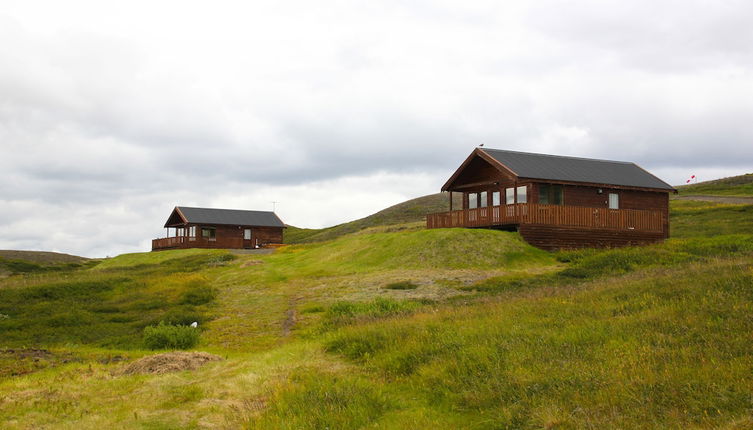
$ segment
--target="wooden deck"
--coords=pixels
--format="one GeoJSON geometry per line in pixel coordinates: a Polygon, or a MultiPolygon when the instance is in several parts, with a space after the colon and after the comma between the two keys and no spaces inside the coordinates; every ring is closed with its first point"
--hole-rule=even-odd
{"type": "Polygon", "coordinates": [[[520,204],[496,206],[431,214],[427,215],[427,228],[476,227],[516,226],[525,225],[542,225],[564,227],[578,227],[589,229],[655,233],[661,233],[666,222],[665,216],[661,210],[641,210],[600,208],[524,203],[520,204]]]}
{"type": "Polygon", "coordinates": [[[210,240],[198,237],[193,238],[181,236],[175,237],[160,238],[152,240],[152,251],[175,249],[202,248],[213,249],[273,249],[285,246],[284,244],[278,243],[261,243],[258,248],[254,248],[251,240],[245,240],[242,238],[218,238],[215,240],[210,240]]]}
{"type": "Polygon", "coordinates": [[[180,249],[195,248],[240,249],[244,248],[244,242],[243,238],[218,238],[218,240],[209,240],[198,237],[193,238],[182,236],[172,237],[152,239],[152,250],[180,249]]]}

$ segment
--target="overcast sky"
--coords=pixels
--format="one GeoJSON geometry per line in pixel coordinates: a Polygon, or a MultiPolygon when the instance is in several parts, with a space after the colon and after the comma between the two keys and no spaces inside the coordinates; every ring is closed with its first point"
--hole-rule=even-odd
{"type": "Polygon", "coordinates": [[[475,146],[633,161],[672,184],[681,184],[693,173],[702,180],[753,172],[753,3],[746,1],[336,1],[62,1],[0,1],[0,249],[50,250],[94,257],[149,250],[151,238],[164,236],[163,224],[174,205],[270,210],[274,200],[282,220],[295,226],[322,227],[359,218],[403,200],[435,192],[475,146]]]}

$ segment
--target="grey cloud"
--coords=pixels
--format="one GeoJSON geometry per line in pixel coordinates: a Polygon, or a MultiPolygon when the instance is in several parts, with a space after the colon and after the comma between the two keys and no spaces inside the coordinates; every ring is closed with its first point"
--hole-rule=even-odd
{"type": "Polygon", "coordinates": [[[232,15],[180,6],[181,20],[171,22],[172,12],[136,2],[117,17],[97,8],[91,16],[78,15],[75,1],[56,11],[55,22],[20,5],[0,18],[0,247],[66,247],[91,256],[138,249],[159,231],[165,213],[175,204],[266,205],[278,191],[310,225],[348,220],[329,215],[362,213],[352,208],[331,210],[339,197],[373,195],[378,185],[400,189],[380,202],[414,196],[409,183],[421,179],[420,192],[433,192],[476,145],[531,151],[635,161],[648,168],[670,172],[713,167],[732,174],[753,170],[752,132],[753,90],[749,42],[753,29],[748,22],[753,8],[744,2],[576,2],[440,2],[342,3],[325,12],[309,2],[298,5],[294,14],[283,4],[237,4],[232,15]],[[125,237],[93,222],[103,213],[135,234],[125,237]],[[325,183],[341,195],[322,195],[312,202],[295,195],[325,183]],[[49,222],[48,213],[60,214],[57,222],[49,222]],[[372,186],[351,178],[371,178],[372,186]]]}
{"type": "Polygon", "coordinates": [[[753,28],[749,24],[753,9],[749,2],[741,1],[710,2],[702,1],[678,1],[657,2],[585,1],[569,2],[565,8],[560,2],[539,2],[530,10],[526,22],[538,31],[549,36],[572,52],[573,44],[583,51],[576,58],[612,56],[619,59],[629,66],[658,72],[685,73],[698,69],[715,68],[728,64],[751,66],[750,42],[753,38],[753,28]]]}

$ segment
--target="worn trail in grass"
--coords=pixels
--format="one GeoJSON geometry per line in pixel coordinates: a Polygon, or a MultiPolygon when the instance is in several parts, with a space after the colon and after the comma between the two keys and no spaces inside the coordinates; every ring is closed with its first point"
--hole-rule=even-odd
{"type": "Polygon", "coordinates": [[[35,367],[26,361],[23,376],[9,376],[21,368],[0,356],[0,415],[2,428],[279,428],[284,429],[427,428],[752,428],[753,356],[753,240],[748,207],[672,201],[673,240],[652,247],[548,253],[531,248],[512,233],[477,230],[420,230],[412,226],[377,227],[326,242],[289,247],[272,255],[231,256],[223,251],[179,251],[126,255],[69,272],[31,274],[0,280],[0,325],[0,350],[30,346],[50,348],[47,367],[35,367]],[[139,343],[143,326],[167,318],[186,324],[189,318],[200,318],[201,342],[197,348],[226,358],[195,371],[161,375],[119,375],[123,362],[148,354],[139,343]]]}
{"type": "Polygon", "coordinates": [[[558,265],[553,256],[529,246],[512,233],[478,230],[417,231],[350,235],[330,242],[290,247],[269,256],[252,255],[240,258],[218,276],[215,282],[221,292],[215,319],[209,325],[209,344],[217,347],[247,350],[262,350],[289,340],[290,331],[309,332],[321,317],[319,311],[340,300],[365,301],[380,298],[439,301],[467,293],[457,288],[491,276],[512,273],[539,273],[554,270],[558,265]],[[415,281],[418,288],[409,291],[384,288],[389,284],[401,281],[415,281]],[[474,242],[482,249],[475,254],[474,242]],[[295,321],[291,326],[291,314],[295,321]]]}

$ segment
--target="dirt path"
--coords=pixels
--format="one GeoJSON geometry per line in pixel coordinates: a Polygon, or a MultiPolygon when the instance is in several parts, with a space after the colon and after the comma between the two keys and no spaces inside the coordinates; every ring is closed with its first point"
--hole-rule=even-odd
{"type": "Polygon", "coordinates": [[[753,204],[753,197],[735,196],[721,196],[699,195],[684,195],[682,196],[673,196],[672,199],[681,200],[691,200],[713,202],[717,203],[738,204],[753,204]]]}
{"type": "Polygon", "coordinates": [[[301,297],[295,297],[290,299],[289,303],[289,307],[286,313],[286,317],[282,324],[282,337],[284,338],[290,336],[291,332],[295,325],[297,321],[297,315],[296,306],[301,297]]]}

